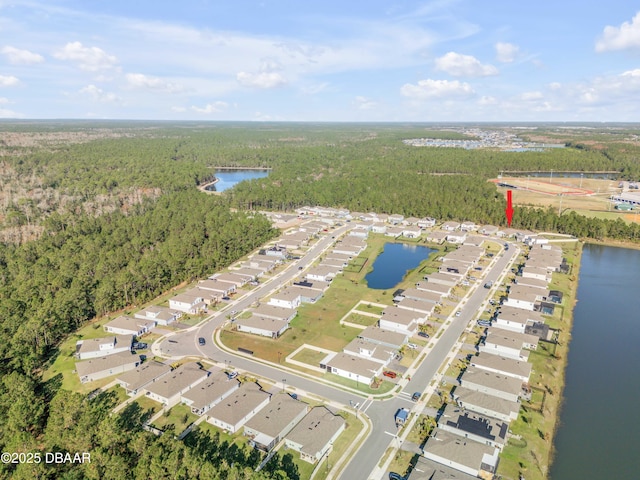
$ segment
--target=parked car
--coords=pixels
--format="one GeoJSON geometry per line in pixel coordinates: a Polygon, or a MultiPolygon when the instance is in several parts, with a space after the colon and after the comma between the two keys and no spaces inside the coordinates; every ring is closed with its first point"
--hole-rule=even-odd
{"type": "Polygon", "coordinates": [[[148,348],[148,346],[146,343],[140,342],[134,342],[132,346],[133,349],[136,350],[143,350],[148,348]]]}
{"type": "Polygon", "coordinates": [[[224,301],[229,301],[230,299],[231,298],[227,296],[223,296],[222,299],[224,301]]]}
{"type": "Polygon", "coordinates": [[[395,372],[391,371],[384,371],[383,374],[384,376],[395,379],[397,376],[397,374],[395,372]]]}
{"type": "Polygon", "coordinates": [[[412,396],[412,400],[415,402],[419,401],[421,397],[421,392],[414,392],[412,396]]]}
{"type": "Polygon", "coordinates": [[[486,327],[490,327],[491,326],[491,322],[490,321],[482,320],[478,320],[477,323],[480,326],[486,327]]]}
{"type": "Polygon", "coordinates": [[[198,342],[200,346],[204,346],[206,343],[206,341],[204,337],[199,337],[198,340],[198,342]]]}
{"type": "Polygon", "coordinates": [[[407,343],[407,346],[408,348],[413,350],[418,348],[418,345],[417,345],[413,343],[407,343]]]}
{"type": "Polygon", "coordinates": [[[298,270],[303,270],[303,266],[298,266],[298,270]]]}
{"type": "Polygon", "coordinates": [[[229,380],[236,378],[238,376],[238,372],[232,371],[234,372],[225,372],[229,380]]]}
{"type": "Polygon", "coordinates": [[[403,476],[399,474],[394,472],[390,472],[389,475],[389,480],[405,480],[403,476]]]}
{"type": "Polygon", "coordinates": [[[419,331],[418,334],[418,336],[425,338],[429,338],[429,334],[428,334],[425,332],[419,331]]]}
{"type": "Polygon", "coordinates": [[[299,399],[298,398],[298,395],[295,393],[289,393],[290,397],[295,400],[299,399]]]}

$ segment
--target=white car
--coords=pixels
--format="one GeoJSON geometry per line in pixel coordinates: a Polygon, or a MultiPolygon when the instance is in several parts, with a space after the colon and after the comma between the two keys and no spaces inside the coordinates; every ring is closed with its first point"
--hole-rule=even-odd
{"type": "Polygon", "coordinates": [[[456,312],[455,315],[457,317],[459,317],[461,315],[461,311],[460,310],[456,312]]]}
{"type": "Polygon", "coordinates": [[[407,346],[408,348],[414,350],[412,349],[416,349],[419,347],[416,344],[412,343],[407,343],[407,346]]]}

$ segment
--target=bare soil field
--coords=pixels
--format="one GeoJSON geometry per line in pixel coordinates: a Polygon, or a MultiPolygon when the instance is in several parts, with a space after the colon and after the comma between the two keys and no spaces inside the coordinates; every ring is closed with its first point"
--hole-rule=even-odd
{"type": "Polygon", "coordinates": [[[613,204],[609,201],[610,196],[621,191],[618,187],[618,182],[613,180],[578,178],[550,178],[501,177],[503,178],[489,180],[497,185],[500,183],[510,185],[512,188],[497,186],[498,191],[505,195],[507,190],[512,190],[512,197],[515,205],[524,206],[552,207],[563,212],[574,211],[582,215],[613,219],[620,218],[627,222],[640,222],[640,217],[636,213],[620,212],[616,211],[613,204]]]}

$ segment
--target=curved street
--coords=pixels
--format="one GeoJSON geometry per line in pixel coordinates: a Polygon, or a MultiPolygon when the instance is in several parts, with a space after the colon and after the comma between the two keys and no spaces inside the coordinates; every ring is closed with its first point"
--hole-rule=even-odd
{"type": "MultiPolygon", "coordinates": [[[[433,393],[437,384],[430,389],[429,384],[437,376],[438,370],[454,347],[460,336],[484,306],[490,294],[500,283],[520,251],[516,245],[496,256],[491,266],[486,269],[484,277],[477,281],[460,303],[461,316],[449,316],[450,325],[443,324],[441,336],[424,347],[423,352],[428,355],[416,368],[410,371],[410,380],[403,379],[389,397],[377,399],[373,397],[365,398],[358,392],[332,386],[314,377],[303,374],[292,369],[235,353],[217,345],[214,339],[216,333],[227,320],[228,313],[232,310],[242,311],[258,300],[270,294],[299,275],[299,267],[307,268],[335,241],[327,235],[317,241],[302,258],[289,264],[285,269],[242,297],[210,316],[198,325],[160,339],[152,346],[153,354],[166,358],[199,357],[216,362],[221,366],[242,370],[273,381],[289,391],[315,395],[326,399],[331,403],[353,412],[355,405],[360,414],[365,413],[371,421],[372,429],[364,442],[342,471],[339,478],[349,479],[362,478],[380,479],[386,472],[377,466],[388,447],[399,448],[401,439],[396,437],[395,412],[401,408],[407,408],[418,414],[423,411],[425,398],[416,404],[410,399],[413,392],[433,393]],[[493,281],[495,286],[490,290],[482,288],[482,282],[493,281]],[[203,337],[207,340],[204,346],[198,345],[198,337],[203,337]]],[[[351,226],[347,224],[333,231],[335,238],[347,231],[351,226]]]]}

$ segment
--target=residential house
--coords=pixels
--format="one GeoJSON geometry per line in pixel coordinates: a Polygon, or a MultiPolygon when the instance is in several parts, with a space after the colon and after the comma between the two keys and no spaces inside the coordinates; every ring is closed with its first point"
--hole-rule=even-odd
{"type": "Polygon", "coordinates": [[[329,358],[325,358],[321,364],[325,366],[326,370],[339,376],[350,379],[363,384],[370,385],[374,378],[380,376],[383,368],[383,364],[373,360],[368,359],[342,352],[334,354],[329,358]]]}
{"type": "Polygon", "coordinates": [[[230,283],[235,284],[236,288],[240,288],[250,281],[251,279],[246,276],[242,275],[232,272],[226,272],[213,275],[209,279],[213,280],[224,281],[230,283]]]}
{"type": "Polygon", "coordinates": [[[425,234],[425,238],[427,242],[439,244],[445,243],[444,242],[447,236],[447,232],[434,231],[430,231],[425,234]]]}
{"type": "Polygon", "coordinates": [[[234,270],[233,273],[244,277],[248,279],[248,281],[254,281],[261,277],[265,275],[266,270],[262,269],[258,269],[247,266],[243,266],[234,270]]]}
{"type": "Polygon", "coordinates": [[[521,276],[524,278],[531,278],[540,280],[544,281],[548,283],[551,281],[551,277],[547,270],[543,268],[524,266],[521,271],[521,276]]]}
{"type": "Polygon", "coordinates": [[[104,330],[109,333],[120,335],[132,335],[139,337],[151,331],[157,324],[155,320],[145,320],[124,316],[120,316],[103,325],[104,330]]]}
{"type": "Polygon", "coordinates": [[[507,421],[483,415],[479,413],[464,409],[456,405],[448,403],[440,416],[437,423],[440,430],[447,431],[463,438],[478,442],[502,450],[507,441],[507,434],[509,425],[509,421],[507,421]]]}
{"type": "Polygon", "coordinates": [[[517,403],[522,392],[522,381],[515,378],[504,375],[491,372],[473,367],[468,367],[462,376],[460,382],[462,387],[499,397],[517,403]]]}
{"type": "Polygon", "coordinates": [[[386,223],[380,222],[376,222],[372,224],[371,231],[374,233],[381,234],[385,234],[387,230],[388,226],[386,223]]]}
{"type": "Polygon", "coordinates": [[[186,292],[175,296],[169,299],[169,308],[190,314],[197,314],[206,309],[206,305],[204,301],[204,297],[197,290],[193,289],[189,291],[195,294],[191,294],[186,292]]]}
{"type": "Polygon", "coordinates": [[[122,352],[114,354],[82,361],[77,362],[75,366],[75,370],[80,379],[81,383],[85,383],[108,377],[112,375],[120,374],[136,368],[141,363],[141,359],[139,355],[133,355],[129,352],[122,352]]]}
{"type": "Polygon", "coordinates": [[[404,216],[399,214],[390,214],[387,221],[393,225],[397,225],[401,223],[404,219],[404,216]]]}
{"type": "Polygon", "coordinates": [[[436,220],[430,217],[426,217],[419,220],[418,219],[417,225],[421,228],[425,229],[434,227],[436,223],[436,220]]]}
{"type": "Polygon", "coordinates": [[[208,422],[221,429],[232,434],[237,432],[242,426],[268,404],[271,398],[270,394],[264,391],[260,385],[254,382],[244,382],[238,389],[222,401],[215,405],[205,413],[208,422]]]}
{"type": "Polygon", "coordinates": [[[248,318],[237,318],[233,320],[238,332],[243,332],[275,339],[279,338],[289,327],[289,322],[270,318],[265,318],[253,315],[248,318]]]}
{"type": "Polygon", "coordinates": [[[419,290],[416,288],[410,288],[404,290],[401,295],[402,298],[406,298],[411,299],[418,300],[436,305],[442,305],[442,295],[438,293],[429,291],[419,290]]]}
{"type": "Polygon", "coordinates": [[[395,355],[395,349],[375,343],[369,341],[362,338],[357,337],[343,348],[343,352],[352,355],[372,360],[376,362],[380,363],[384,366],[388,365],[395,355]]]}
{"type": "Polygon", "coordinates": [[[126,352],[130,352],[134,336],[130,334],[128,335],[112,335],[108,337],[88,339],[80,340],[76,342],[76,358],[82,360],[101,357],[118,353],[126,352]]]}
{"type": "Polygon", "coordinates": [[[118,376],[116,380],[119,385],[124,388],[128,396],[133,396],[150,384],[154,382],[158,379],[172,371],[170,366],[156,361],[151,360],[143,363],[133,370],[128,371],[118,376]]]}
{"type": "Polygon", "coordinates": [[[457,222],[453,221],[447,221],[440,226],[441,230],[449,232],[453,232],[459,230],[461,226],[461,224],[457,222]]]}
{"type": "Polygon", "coordinates": [[[536,301],[537,303],[540,298],[537,294],[532,291],[521,291],[513,292],[509,291],[508,297],[503,303],[503,305],[526,310],[533,311],[535,310],[536,301]]]}
{"type": "Polygon", "coordinates": [[[358,337],[373,343],[388,347],[397,350],[408,341],[408,335],[405,333],[401,333],[374,326],[369,326],[359,333],[358,337]]]}
{"type": "Polygon", "coordinates": [[[402,236],[406,238],[408,238],[415,239],[420,237],[422,233],[422,231],[419,227],[415,226],[405,226],[402,230],[402,236]]]}
{"type": "Polygon", "coordinates": [[[216,277],[213,279],[209,279],[201,281],[198,283],[197,287],[202,290],[207,290],[216,293],[219,297],[228,296],[236,292],[237,290],[237,284],[234,282],[227,282],[216,277]]]}
{"type": "Polygon", "coordinates": [[[463,280],[463,275],[453,272],[444,273],[440,272],[435,272],[422,277],[427,281],[432,283],[444,285],[450,287],[454,287],[463,280]]]}
{"type": "Polygon", "coordinates": [[[465,232],[459,231],[461,232],[455,232],[449,233],[445,239],[447,242],[452,243],[463,243],[466,241],[467,237],[467,233],[465,232]]]}
{"type": "Polygon", "coordinates": [[[280,307],[269,304],[261,304],[256,307],[252,309],[253,315],[264,318],[271,318],[282,321],[289,322],[297,315],[297,310],[288,308],[280,307]]]}
{"type": "Polygon", "coordinates": [[[461,278],[466,275],[472,267],[472,264],[455,260],[451,260],[442,263],[438,268],[438,272],[444,274],[450,274],[457,275],[461,278]]]}
{"type": "Polygon", "coordinates": [[[502,305],[497,313],[492,325],[494,327],[521,333],[525,333],[527,325],[538,323],[543,323],[544,319],[540,313],[533,311],[510,306],[502,305]]]}
{"type": "Polygon", "coordinates": [[[425,281],[421,281],[415,284],[415,288],[422,291],[431,292],[441,295],[443,297],[447,297],[451,294],[452,287],[436,283],[425,281]]]}
{"type": "Polygon", "coordinates": [[[397,238],[403,235],[404,229],[401,227],[389,226],[391,227],[388,227],[385,233],[385,236],[393,238],[397,238]]]}
{"type": "Polygon", "coordinates": [[[432,314],[435,307],[435,303],[426,302],[421,300],[408,298],[403,298],[396,303],[397,308],[405,309],[412,312],[422,315],[425,319],[432,314]]]}
{"type": "Polygon", "coordinates": [[[280,393],[273,396],[270,402],[244,425],[244,435],[250,438],[255,447],[262,451],[269,452],[305,417],[309,410],[309,406],[305,403],[293,398],[288,394],[284,393],[280,393]]]}
{"type": "Polygon", "coordinates": [[[497,226],[489,225],[483,225],[485,226],[481,226],[478,230],[478,233],[489,236],[497,234],[497,233],[499,229],[497,226]]]}
{"type": "Polygon", "coordinates": [[[425,315],[420,313],[410,311],[405,309],[401,309],[394,306],[389,306],[384,309],[379,320],[379,327],[409,335],[414,335],[418,325],[422,323],[425,319],[425,315]]]}
{"type": "Polygon", "coordinates": [[[183,315],[181,312],[157,305],[151,305],[134,314],[134,318],[144,320],[150,320],[154,321],[159,325],[165,326],[174,322],[183,315]]]}
{"type": "Polygon", "coordinates": [[[297,309],[301,303],[300,292],[289,287],[285,287],[285,288],[278,292],[272,295],[268,303],[273,306],[285,308],[290,309],[297,309]]]}
{"type": "Polygon", "coordinates": [[[197,385],[208,377],[210,372],[203,370],[196,362],[189,362],[180,366],[167,375],[163,376],[155,382],[146,387],[146,396],[166,407],[171,407],[180,401],[181,395],[197,385]]]}
{"type": "Polygon", "coordinates": [[[319,406],[312,409],[292,430],[285,438],[285,444],[287,448],[300,453],[300,458],[310,463],[315,464],[331,451],[332,446],[346,426],[346,421],[340,416],[333,413],[323,406],[319,406]]]}
{"type": "Polygon", "coordinates": [[[423,454],[425,458],[449,467],[474,477],[491,478],[495,475],[499,461],[500,449],[466,439],[436,427],[427,440],[423,450],[423,454]]]}
{"type": "Polygon", "coordinates": [[[532,371],[532,364],[530,363],[506,357],[481,352],[478,356],[471,356],[470,363],[471,366],[484,370],[505,375],[516,378],[524,382],[528,382],[532,371]]]}
{"type": "Polygon", "coordinates": [[[207,411],[235,392],[240,388],[240,382],[236,379],[230,379],[225,372],[218,370],[211,373],[207,378],[196,385],[189,390],[181,394],[181,402],[191,408],[191,412],[196,415],[201,416],[207,411]]]}
{"type": "Polygon", "coordinates": [[[310,280],[316,280],[325,282],[329,282],[341,271],[340,267],[321,266],[317,266],[309,269],[306,273],[306,278],[310,280]]]}
{"type": "Polygon", "coordinates": [[[527,361],[529,355],[527,351],[522,349],[528,349],[533,350],[537,349],[538,337],[531,335],[511,331],[502,329],[496,329],[490,328],[487,332],[484,342],[479,348],[480,352],[484,352],[499,355],[518,360],[527,361]]]}
{"type": "Polygon", "coordinates": [[[452,398],[458,406],[468,410],[509,422],[517,419],[520,408],[520,403],[503,399],[499,397],[460,386],[457,386],[451,393],[452,398]]]}
{"type": "Polygon", "coordinates": [[[485,239],[481,236],[477,235],[470,235],[463,241],[463,245],[467,246],[471,246],[480,247],[484,244],[485,239]]]}
{"type": "Polygon", "coordinates": [[[519,276],[515,277],[516,284],[522,286],[532,288],[543,289],[547,289],[549,283],[545,280],[538,279],[534,278],[530,278],[519,276]]]}

